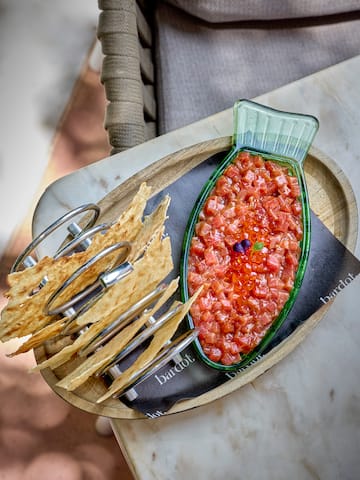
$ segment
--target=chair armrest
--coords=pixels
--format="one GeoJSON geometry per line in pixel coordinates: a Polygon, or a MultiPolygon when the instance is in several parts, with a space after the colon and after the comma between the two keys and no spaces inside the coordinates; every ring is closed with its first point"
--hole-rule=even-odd
{"type": "Polygon", "coordinates": [[[98,3],[100,11],[97,34],[101,44],[104,57],[102,68],[101,77],[108,103],[105,116],[105,125],[112,148],[112,154],[134,146],[156,136],[156,105],[154,83],[154,68],[152,57],[153,36],[149,22],[136,0],[99,0],[98,3]]]}

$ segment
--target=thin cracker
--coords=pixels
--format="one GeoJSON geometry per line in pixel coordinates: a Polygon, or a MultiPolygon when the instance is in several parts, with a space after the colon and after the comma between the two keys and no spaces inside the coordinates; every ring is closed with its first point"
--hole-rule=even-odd
{"type": "Polygon", "coordinates": [[[146,294],[151,292],[171,271],[173,267],[171,253],[171,246],[169,238],[160,239],[158,235],[153,240],[142,258],[135,262],[134,267],[134,271],[105,292],[101,299],[89,310],[76,320],[79,320],[85,317],[83,324],[85,325],[97,318],[100,320],[93,324],[75,340],[73,344],[66,347],[57,354],[37,365],[33,370],[39,370],[49,367],[53,369],[63,364],[93,339],[131,305],[135,303],[139,300],[146,294]]]}
{"type": "Polygon", "coordinates": [[[61,318],[55,322],[46,326],[33,335],[26,341],[14,352],[7,356],[12,357],[36,348],[43,344],[46,341],[57,336],[62,332],[64,324],[66,320],[65,318],[61,318]]]}
{"type": "MultiPolygon", "coordinates": [[[[99,233],[94,236],[91,244],[85,252],[75,253],[68,257],[62,257],[56,260],[46,257],[33,267],[8,275],[8,282],[11,287],[6,295],[9,299],[7,306],[2,311],[0,323],[0,339],[6,341],[15,337],[20,337],[34,333],[53,321],[53,317],[45,314],[43,309],[50,294],[58,289],[67,278],[80,266],[106,247],[123,240],[131,241],[135,239],[142,227],[142,217],[148,199],[151,193],[151,188],[142,184],[127,210],[121,214],[117,221],[105,234],[99,233]],[[29,296],[30,292],[35,288],[45,276],[49,279],[44,287],[35,295],[29,296]]],[[[104,269],[104,265],[111,264],[120,252],[115,252],[102,261],[97,262],[65,291],[63,295],[59,297],[58,301],[70,298],[77,292],[81,285],[81,289],[93,282],[104,269]]]]}
{"type": "Polygon", "coordinates": [[[89,377],[105,366],[114,359],[117,355],[137,333],[139,330],[148,320],[152,316],[158,311],[176,290],[178,286],[178,278],[170,283],[152,309],[149,310],[121,331],[105,345],[88,358],[74,370],[57,383],[57,386],[70,391],[74,390],[84,383],[89,377]]]}
{"type": "Polygon", "coordinates": [[[157,355],[164,346],[174,335],[180,323],[189,310],[192,304],[195,300],[198,294],[197,293],[183,305],[178,313],[172,318],[155,333],[151,342],[148,348],[142,352],[132,365],[117,378],[113,382],[106,393],[97,400],[97,403],[100,403],[121,391],[135,376],[138,371],[150,363],[157,355]]]}
{"type": "Polygon", "coordinates": [[[142,228],[133,243],[132,250],[129,256],[129,261],[132,262],[141,256],[144,252],[148,244],[159,229],[161,229],[165,222],[167,218],[167,212],[170,201],[170,196],[165,196],[163,200],[159,204],[155,210],[149,215],[145,217],[142,228]]]}

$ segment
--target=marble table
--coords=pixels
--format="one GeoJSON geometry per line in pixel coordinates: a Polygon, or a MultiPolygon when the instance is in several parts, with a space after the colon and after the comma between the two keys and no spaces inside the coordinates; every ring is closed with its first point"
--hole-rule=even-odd
{"type": "MultiPolygon", "coordinates": [[[[360,471],[360,386],[360,334],[358,315],[360,308],[360,280],[358,276],[350,285],[339,293],[326,315],[313,332],[285,359],[248,385],[217,401],[193,410],[152,420],[112,420],[112,427],[136,479],[180,480],[185,478],[214,479],[223,478],[230,479],[356,479],[360,471]]],[[[320,129],[313,144],[336,161],[348,178],[360,205],[360,87],[360,56],[256,98],[261,102],[276,108],[314,114],[320,121],[320,129]]],[[[218,114],[87,167],[57,181],[43,194],[34,213],[33,226],[35,235],[66,210],[88,201],[96,201],[138,170],[169,153],[198,142],[232,133],[232,111],[227,110],[218,114]]],[[[359,257],[360,243],[358,239],[354,253],[359,257]]]]}

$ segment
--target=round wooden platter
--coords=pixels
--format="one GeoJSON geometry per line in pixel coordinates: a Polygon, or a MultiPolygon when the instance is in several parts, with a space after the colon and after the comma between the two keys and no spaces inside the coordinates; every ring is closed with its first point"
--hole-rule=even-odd
{"type": "MultiPolygon", "coordinates": [[[[355,197],[347,178],[335,162],[317,149],[311,148],[304,164],[304,169],[308,187],[311,207],[314,212],[341,242],[352,252],[355,248],[358,229],[358,215],[355,197]]],[[[117,187],[98,202],[102,212],[98,222],[113,221],[128,204],[138,189],[140,183],[145,182],[152,186],[154,195],[165,188],[186,173],[214,154],[227,151],[231,148],[231,136],[216,139],[200,143],[174,153],[163,158],[138,173],[117,187]]],[[[253,380],[277,363],[295,349],[320,321],[329,307],[329,303],[322,307],[280,344],[260,360],[233,379],[198,397],[178,402],[166,414],[172,414],[200,406],[220,398],[230,393],[253,380]]],[[[45,369],[42,373],[44,378],[53,390],[69,403],[88,412],[117,419],[144,418],[142,414],[126,406],[120,400],[112,399],[97,405],[96,400],[107,390],[103,382],[92,378],[74,392],[69,392],[56,386],[56,383],[75,367],[76,359],[55,370],[45,369]]],[[[39,363],[45,360],[51,353],[50,347],[38,347],[35,352],[36,361],[39,363]]]]}

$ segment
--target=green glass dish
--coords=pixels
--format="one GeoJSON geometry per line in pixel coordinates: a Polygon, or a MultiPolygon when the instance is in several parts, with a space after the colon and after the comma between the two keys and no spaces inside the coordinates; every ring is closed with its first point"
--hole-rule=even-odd
{"type": "MultiPolygon", "coordinates": [[[[180,284],[182,301],[186,301],[189,297],[187,277],[188,277],[188,261],[191,242],[198,219],[204,204],[219,178],[242,150],[254,154],[260,154],[265,160],[271,160],[286,166],[291,174],[297,177],[301,192],[300,199],[302,210],[303,235],[300,242],[301,252],[293,288],[287,301],[279,314],[255,349],[243,356],[239,362],[231,365],[224,365],[210,360],[204,352],[198,338],[194,342],[194,346],[199,358],[212,368],[224,371],[233,371],[246,366],[265,349],[285,320],[295,301],[301,286],[305,272],[309,255],[311,232],[309,200],[303,167],[303,163],[319,126],[318,120],[314,116],[280,111],[248,100],[240,100],[234,104],[234,124],[233,147],[209,178],[202,189],[190,214],[183,241],[180,265],[180,284]]],[[[186,318],[190,328],[195,328],[194,321],[189,313],[186,318]]]]}

